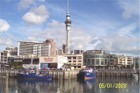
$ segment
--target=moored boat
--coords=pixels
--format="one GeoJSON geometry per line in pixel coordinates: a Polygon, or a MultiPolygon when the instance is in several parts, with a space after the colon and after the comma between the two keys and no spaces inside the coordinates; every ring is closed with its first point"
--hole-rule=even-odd
{"type": "Polygon", "coordinates": [[[78,79],[82,79],[86,80],[95,79],[96,77],[96,72],[91,68],[87,68],[80,70],[80,72],[78,74],[78,79]]]}
{"type": "Polygon", "coordinates": [[[24,79],[28,79],[41,80],[52,80],[53,78],[53,77],[48,75],[48,73],[43,72],[37,73],[36,69],[35,68],[31,69],[32,68],[29,69],[25,69],[21,71],[19,71],[19,73],[17,75],[18,77],[24,79]]]}

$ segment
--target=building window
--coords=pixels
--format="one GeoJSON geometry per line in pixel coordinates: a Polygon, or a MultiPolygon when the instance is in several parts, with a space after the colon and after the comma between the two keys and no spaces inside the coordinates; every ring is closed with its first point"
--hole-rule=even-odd
{"type": "Polygon", "coordinates": [[[105,63],[107,66],[107,59],[105,59],[105,63]]]}
{"type": "Polygon", "coordinates": [[[94,59],[92,59],[92,65],[95,65],[94,59]]]}
{"type": "Polygon", "coordinates": [[[76,57],[73,57],[73,59],[76,59],[76,57]]]}
{"type": "Polygon", "coordinates": [[[99,55],[95,55],[96,58],[99,58],[99,55]]]}
{"type": "Polygon", "coordinates": [[[75,65],[77,64],[72,64],[75,65]]]}
{"type": "Polygon", "coordinates": [[[101,61],[101,65],[104,65],[104,61],[101,61]]]}
{"type": "Polygon", "coordinates": [[[88,59],[88,63],[90,63],[90,59],[88,59]]]}
{"type": "Polygon", "coordinates": [[[81,62],[81,60],[78,60],[78,62],[81,62]]]}
{"type": "Polygon", "coordinates": [[[99,65],[99,59],[96,59],[96,65],[99,65]]]}
{"type": "Polygon", "coordinates": [[[86,59],[84,59],[85,64],[86,63],[86,59]]]}
{"type": "Polygon", "coordinates": [[[83,57],[79,56],[78,55],[78,59],[81,59],[83,57]]]}
{"type": "Polygon", "coordinates": [[[76,60],[73,60],[73,62],[76,62],[76,60]]]}
{"type": "Polygon", "coordinates": [[[81,68],[81,66],[78,66],[78,68],[81,68]]]}
{"type": "Polygon", "coordinates": [[[82,66],[80,65],[82,64],[78,63],[79,66],[82,66]]]}

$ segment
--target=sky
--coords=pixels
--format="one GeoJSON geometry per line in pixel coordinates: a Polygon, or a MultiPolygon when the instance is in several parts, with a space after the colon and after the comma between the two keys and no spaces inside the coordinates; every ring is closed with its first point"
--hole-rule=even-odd
{"type": "MultiPolygon", "coordinates": [[[[140,18],[139,20],[140,12],[140,0],[69,0],[69,7],[70,17],[72,22],[70,32],[70,49],[80,49],[85,50],[102,49],[107,52],[110,53],[139,56],[140,50],[140,39],[139,26],[140,18]]],[[[3,51],[7,47],[16,47],[19,40],[20,41],[29,41],[42,42],[47,39],[51,38],[55,40],[59,49],[63,46],[61,45],[66,43],[66,30],[64,22],[66,18],[67,6],[67,0],[0,0],[0,51],[3,51]]]]}

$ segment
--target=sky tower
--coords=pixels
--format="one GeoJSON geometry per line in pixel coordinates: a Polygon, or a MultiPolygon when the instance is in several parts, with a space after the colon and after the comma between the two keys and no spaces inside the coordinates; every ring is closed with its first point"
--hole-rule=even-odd
{"type": "Polygon", "coordinates": [[[70,18],[69,9],[69,0],[67,0],[67,10],[65,23],[66,25],[66,54],[70,53],[69,52],[69,42],[70,44],[69,39],[69,34],[71,22],[70,18]]]}

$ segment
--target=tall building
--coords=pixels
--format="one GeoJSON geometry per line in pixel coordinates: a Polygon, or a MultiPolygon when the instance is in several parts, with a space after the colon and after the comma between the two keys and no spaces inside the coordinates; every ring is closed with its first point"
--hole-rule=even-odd
{"type": "Polygon", "coordinates": [[[71,54],[83,54],[85,52],[82,50],[73,50],[72,49],[71,54]]]}
{"type": "Polygon", "coordinates": [[[2,51],[4,52],[0,52],[0,63],[8,63],[8,52],[6,51],[2,51]]]}
{"type": "Polygon", "coordinates": [[[83,66],[83,54],[70,54],[66,55],[63,55],[68,58],[68,64],[72,67],[74,67],[74,69],[81,69],[83,66]]]}
{"type": "Polygon", "coordinates": [[[0,52],[0,63],[8,63],[8,58],[12,57],[16,57],[17,55],[17,48],[8,47],[2,52],[0,52]]]}
{"type": "Polygon", "coordinates": [[[8,58],[9,57],[13,57],[17,56],[17,47],[12,48],[14,47],[7,47],[4,51],[8,52],[7,53],[8,58]]]}
{"type": "Polygon", "coordinates": [[[70,39],[69,35],[70,27],[71,23],[69,9],[69,0],[67,0],[67,11],[65,23],[66,25],[66,54],[70,53],[69,52],[69,37],[70,39]]]}
{"type": "Polygon", "coordinates": [[[42,43],[32,42],[28,42],[20,41],[18,45],[18,56],[29,56],[33,55],[38,57],[41,56],[55,56],[56,54],[56,44],[54,40],[52,39],[48,39],[42,43]]]}
{"type": "Polygon", "coordinates": [[[113,54],[109,54],[108,57],[109,59],[108,66],[112,67],[116,65],[117,63],[117,55],[113,54]]]}
{"type": "Polygon", "coordinates": [[[66,49],[67,45],[65,44],[63,44],[62,47],[63,53],[66,54],[66,49]]]}
{"type": "Polygon", "coordinates": [[[50,49],[49,54],[50,52],[50,56],[55,56],[56,54],[56,42],[52,39],[48,39],[43,43],[44,47],[46,45],[50,46],[49,51],[50,49]]]}
{"type": "Polygon", "coordinates": [[[25,56],[26,54],[26,56],[34,54],[33,53],[33,45],[37,44],[35,42],[31,42],[19,41],[18,44],[18,56],[22,56],[20,55],[25,56]]]}
{"type": "Polygon", "coordinates": [[[33,55],[37,56],[41,56],[41,50],[42,44],[34,44],[33,47],[33,55]]]}
{"type": "Polygon", "coordinates": [[[63,55],[64,53],[63,54],[63,49],[57,49],[57,55],[63,55]]]}
{"type": "Polygon", "coordinates": [[[84,54],[84,65],[87,66],[91,66],[97,68],[101,67],[105,67],[108,66],[108,60],[109,62],[108,55],[109,54],[105,54],[103,50],[87,50],[84,54]]]}
{"type": "Polygon", "coordinates": [[[134,57],[133,61],[134,59],[134,63],[135,69],[136,69],[140,70],[140,57],[134,57]]]}
{"type": "Polygon", "coordinates": [[[119,55],[117,59],[117,64],[120,65],[126,66],[131,65],[133,65],[133,58],[134,57],[130,56],[119,55]]]}
{"type": "Polygon", "coordinates": [[[3,67],[4,67],[4,65],[8,64],[10,59],[17,56],[17,47],[13,48],[12,47],[8,47],[2,52],[0,52],[0,68],[3,67]]]}

